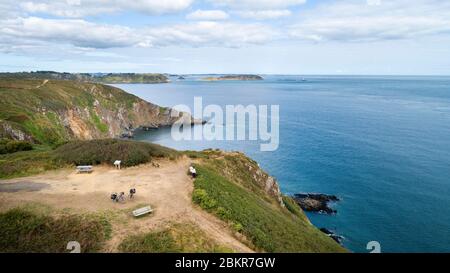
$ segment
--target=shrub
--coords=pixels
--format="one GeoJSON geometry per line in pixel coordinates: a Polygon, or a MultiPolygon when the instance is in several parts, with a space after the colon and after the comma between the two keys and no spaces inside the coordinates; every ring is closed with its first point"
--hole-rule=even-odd
{"type": "Polygon", "coordinates": [[[169,148],[150,143],[113,139],[99,139],[101,140],[79,141],[72,141],[57,148],[54,152],[56,160],[66,163],[78,165],[112,164],[116,160],[121,160],[124,167],[137,165],[150,162],[154,158],[160,158],[164,157],[169,158],[174,158],[178,156],[178,152],[169,148]]]}
{"type": "Polygon", "coordinates": [[[32,144],[26,141],[19,141],[6,139],[2,139],[0,142],[0,154],[15,153],[15,152],[32,150],[33,148],[32,144]]]}
{"type": "Polygon", "coordinates": [[[243,231],[243,227],[242,224],[238,223],[233,223],[232,228],[233,226],[233,230],[235,230],[237,232],[241,232],[243,231]]]}
{"type": "Polygon", "coordinates": [[[204,189],[195,189],[193,193],[192,200],[193,198],[194,203],[195,203],[201,206],[203,209],[210,210],[216,207],[217,203],[217,201],[209,197],[207,193],[204,189]]]}

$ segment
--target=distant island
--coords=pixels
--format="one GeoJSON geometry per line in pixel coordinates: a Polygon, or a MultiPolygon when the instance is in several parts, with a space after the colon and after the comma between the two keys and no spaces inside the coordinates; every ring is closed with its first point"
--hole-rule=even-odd
{"type": "Polygon", "coordinates": [[[171,81],[169,79],[166,75],[158,73],[73,73],[49,71],[36,71],[34,72],[27,72],[5,73],[0,73],[0,79],[5,78],[43,80],[69,80],[86,82],[90,82],[110,84],[137,83],[147,84],[160,83],[167,83],[171,81]]]}
{"type": "Polygon", "coordinates": [[[127,73],[110,73],[102,76],[94,77],[94,79],[101,83],[112,83],[110,84],[119,83],[145,83],[143,84],[152,83],[166,83],[170,82],[166,75],[157,73],[147,73],[143,74],[127,73]]]}
{"type": "Polygon", "coordinates": [[[204,81],[249,81],[264,80],[264,78],[258,75],[252,75],[240,74],[238,75],[227,75],[216,77],[207,77],[201,79],[204,81]]]}

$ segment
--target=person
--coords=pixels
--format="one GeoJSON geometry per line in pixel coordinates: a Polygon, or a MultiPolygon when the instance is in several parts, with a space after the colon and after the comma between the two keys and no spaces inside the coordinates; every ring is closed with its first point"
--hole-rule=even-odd
{"type": "Polygon", "coordinates": [[[130,189],[129,194],[129,198],[132,199],[134,198],[134,194],[136,194],[136,190],[137,189],[134,188],[130,189]]]}
{"type": "Polygon", "coordinates": [[[112,193],[111,195],[111,199],[113,202],[117,202],[117,197],[118,197],[117,193],[112,193]]]}
{"type": "Polygon", "coordinates": [[[193,178],[196,178],[196,169],[192,166],[190,166],[189,170],[193,178]]]}
{"type": "Polygon", "coordinates": [[[117,199],[117,202],[124,202],[125,200],[125,193],[123,192],[121,192],[117,199]]]}

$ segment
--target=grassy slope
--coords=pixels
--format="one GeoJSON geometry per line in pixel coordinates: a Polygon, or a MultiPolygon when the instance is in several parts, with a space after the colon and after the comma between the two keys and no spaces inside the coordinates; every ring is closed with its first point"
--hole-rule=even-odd
{"type": "Polygon", "coordinates": [[[127,109],[131,109],[133,103],[140,101],[137,97],[116,88],[99,84],[85,83],[73,81],[58,81],[52,80],[38,88],[44,82],[41,80],[23,80],[0,78],[0,122],[5,121],[13,127],[20,129],[32,136],[39,142],[45,144],[53,144],[70,138],[60,118],[60,112],[71,108],[88,109],[91,114],[91,120],[87,121],[89,125],[102,133],[107,133],[107,125],[102,123],[93,111],[95,100],[99,101],[103,107],[112,110],[116,110],[119,105],[127,109]],[[92,88],[96,88],[97,92],[91,92],[92,88]]]}
{"type": "MultiPolygon", "coordinates": [[[[231,157],[227,157],[203,160],[196,166],[198,174],[194,187],[193,201],[208,211],[229,222],[232,227],[248,237],[256,249],[269,252],[345,252],[345,250],[330,238],[311,225],[299,207],[287,197],[284,197],[286,208],[281,207],[275,199],[268,199],[266,195],[260,191],[253,189],[254,183],[246,170],[236,163],[236,155],[232,161],[231,157]]],[[[249,160],[244,158],[240,160],[249,160]]]]}
{"type": "Polygon", "coordinates": [[[103,244],[109,237],[111,232],[109,222],[103,218],[95,215],[65,215],[57,217],[52,216],[31,210],[22,208],[17,208],[0,214],[0,252],[29,253],[54,253],[69,252],[66,248],[68,242],[73,241],[79,242],[82,247],[80,252],[96,252],[101,250],[103,244]]]}
{"type": "Polygon", "coordinates": [[[28,176],[40,173],[44,171],[56,169],[65,166],[58,162],[53,159],[53,151],[49,147],[45,147],[35,146],[35,149],[31,151],[25,151],[8,154],[0,155],[0,179],[28,176]]]}
{"type": "Polygon", "coordinates": [[[195,225],[191,223],[185,223],[181,224],[173,224],[168,228],[158,231],[142,234],[130,236],[123,241],[119,246],[119,250],[123,252],[140,253],[177,253],[181,252],[190,253],[217,253],[232,252],[232,250],[226,247],[219,245],[210,239],[207,234],[206,234],[195,225]]]}

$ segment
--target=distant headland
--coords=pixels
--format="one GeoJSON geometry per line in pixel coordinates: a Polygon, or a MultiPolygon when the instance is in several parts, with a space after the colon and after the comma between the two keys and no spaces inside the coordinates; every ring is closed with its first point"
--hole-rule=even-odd
{"type": "Polygon", "coordinates": [[[143,84],[162,83],[166,83],[170,82],[169,78],[165,74],[157,73],[73,73],[49,71],[37,71],[33,72],[26,72],[4,73],[0,73],[0,78],[5,78],[43,80],[69,80],[87,82],[91,82],[109,84],[116,84],[139,83],[143,84]]]}
{"type": "Polygon", "coordinates": [[[264,78],[258,75],[238,74],[234,75],[229,75],[208,77],[202,78],[203,81],[249,81],[264,80],[264,78]]]}

